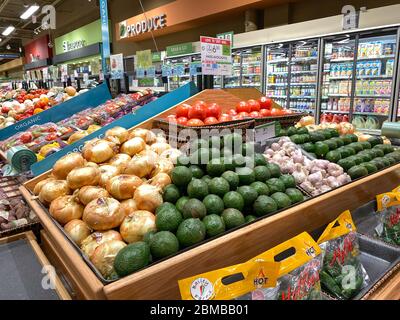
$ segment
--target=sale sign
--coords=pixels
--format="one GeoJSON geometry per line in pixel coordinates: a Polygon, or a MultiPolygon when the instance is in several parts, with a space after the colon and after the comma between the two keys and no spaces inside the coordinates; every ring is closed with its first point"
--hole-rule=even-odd
{"type": "Polygon", "coordinates": [[[223,39],[208,37],[200,36],[201,47],[201,51],[202,75],[232,76],[232,66],[231,45],[231,41],[223,39]]]}

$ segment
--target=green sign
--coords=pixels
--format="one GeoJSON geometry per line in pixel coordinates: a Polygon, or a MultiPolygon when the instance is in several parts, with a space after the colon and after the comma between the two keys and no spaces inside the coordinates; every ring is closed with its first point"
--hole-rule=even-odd
{"type": "Polygon", "coordinates": [[[171,46],[168,46],[166,49],[167,53],[167,57],[176,56],[180,55],[189,54],[193,53],[193,46],[191,42],[187,43],[184,43],[171,46]]]}
{"type": "Polygon", "coordinates": [[[56,55],[75,50],[97,43],[102,42],[101,21],[97,20],[93,22],[86,25],[66,34],[55,39],[55,53],[56,55]]]}
{"type": "Polygon", "coordinates": [[[228,32],[222,33],[216,35],[217,38],[231,41],[231,47],[233,47],[233,44],[234,32],[232,31],[228,32]]]}
{"type": "Polygon", "coordinates": [[[150,68],[152,65],[152,54],[150,49],[147,50],[139,51],[136,52],[137,66],[137,68],[144,68],[142,69],[150,68]]]}
{"type": "Polygon", "coordinates": [[[152,55],[152,62],[161,62],[161,52],[153,52],[152,55]]]}

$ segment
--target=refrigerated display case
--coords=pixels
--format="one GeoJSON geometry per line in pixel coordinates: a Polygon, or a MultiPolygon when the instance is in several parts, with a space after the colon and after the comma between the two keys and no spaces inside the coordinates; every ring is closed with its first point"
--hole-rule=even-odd
{"type": "Polygon", "coordinates": [[[172,91],[186,84],[192,80],[197,85],[197,74],[201,73],[201,59],[200,54],[196,54],[179,57],[173,57],[164,59],[164,63],[169,70],[167,75],[168,81],[168,91],[172,91]]]}
{"type": "Polygon", "coordinates": [[[223,84],[224,88],[235,88],[240,87],[241,83],[241,51],[239,50],[232,50],[232,76],[224,76],[223,79],[223,84]]]}

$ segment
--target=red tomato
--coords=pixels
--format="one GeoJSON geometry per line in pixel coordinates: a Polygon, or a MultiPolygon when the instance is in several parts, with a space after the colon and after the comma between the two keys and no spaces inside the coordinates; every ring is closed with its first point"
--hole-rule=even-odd
{"type": "Polygon", "coordinates": [[[176,119],[176,122],[181,125],[186,125],[186,124],[188,120],[188,118],[186,117],[180,117],[176,119]]]}
{"type": "Polygon", "coordinates": [[[192,118],[194,119],[191,119],[188,121],[186,125],[189,126],[203,126],[204,124],[204,122],[199,119],[198,119],[192,118]]]}
{"type": "Polygon", "coordinates": [[[4,106],[1,108],[1,112],[4,113],[8,113],[10,110],[10,108],[6,106],[4,106]]]}
{"type": "Polygon", "coordinates": [[[255,111],[259,112],[261,108],[260,109],[260,105],[259,102],[253,99],[251,99],[247,101],[247,103],[250,107],[250,109],[252,112],[255,111]]]}
{"type": "Polygon", "coordinates": [[[253,118],[257,118],[260,117],[260,113],[256,111],[253,111],[248,115],[253,118]]]}
{"type": "Polygon", "coordinates": [[[219,123],[218,119],[215,117],[208,117],[204,120],[204,124],[209,125],[211,125],[219,123]]]}
{"type": "Polygon", "coordinates": [[[220,106],[216,103],[211,103],[206,109],[206,118],[210,117],[219,118],[222,112],[222,110],[220,106]]]}
{"type": "Polygon", "coordinates": [[[207,108],[207,105],[205,101],[201,100],[198,101],[197,102],[196,100],[195,105],[198,105],[204,108],[207,108]]]}
{"type": "Polygon", "coordinates": [[[276,108],[272,108],[271,113],[272,116],[278,116],[282,115],[282,113],[281,109],[276,108]]]}
{"type": "Polygon", "coordinates": [[[191,107],[189,104],[181,104],[183,105],[179,105],[176,110],[176,116],[177,118],[181,117],[185,117],[188,118],[188,113],[191,107]]]}
{"type": "Polygon", "coordinates": [[[261,97],[258,101],[260,105],[261,109],[271,109],[273,104],[273,103],[272,99],[271,99],[267,97],[261,97]]]}
{"type": "Polygon", "coordinates": [[[271,116],[271,110],[267,109],[261,109],[260,112],[260,116],[262,117],[266,117],[271,116]]]}
{"type": "Polygon", "coordinates": [[[246,112],[248,113],[251,112],[251,109],[247,102],[243,101],[241,101],[241,103],[240,101],[236,107],[236,109],[237,113],[246,112]]]}
{"type": "Polygon", "coordinates": [[[228,114],[222,114],[219,118],[219,122],[223,122],[232,121],[232,116],[228,114]]]}
{"type": "Polygon", "coordinates": [[[237,111],[236,113],[235,109],[230,109],[228,112],[229,115],[233,116],[237,115],[237,111]]]}
{"type": "Polygon", "coordinates": [[[168,115],[170,116],[166,116],[168,117],[166,118],[168,122],[171,122],[176,123],[177,121],[176,116],[174,115],[168,115]]]}
{"type": "Polygon", "coordinates": [[[188,118],[191,119],[198,119],[203,120],[206,116],[206,110],[203,106],[202,104],[196,103],[190,108],[190,109],[188,113],[188,118]]]}
{"type": "Polygon", "coordinates": [[[241,116],[239,117],[244,118],[249,117],[249,113],[247,112],[241,112],[237,114],[239,115],[237,116],[241,116]]]}
{"type": "Polygon", "coordinates": [[[32,134],[30,132],[26,132],[22,134],[19,138],[21,142],[25,144],[26,143],[31,142],[33,138],[32,134]]]}
{"type": "Polygon", "coordinates": [[[240,114],[237,115],[232,117],[232,120],[243,120],[243,118],[244,117],[240,116],[240,114]]]}
{"type": "Polygon", "coordinates": [[[51,133],[47,135],[45,139],[48,141],[52,141],[57,139],[57,134],[55,133],[51,133]]]}

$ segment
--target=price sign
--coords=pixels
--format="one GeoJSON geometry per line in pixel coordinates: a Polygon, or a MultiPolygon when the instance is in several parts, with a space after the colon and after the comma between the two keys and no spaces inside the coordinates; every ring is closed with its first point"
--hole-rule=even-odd
{"type": "Polygon", "coordinates": [[[231,42],[228,40],[201,36],[203,37],[200,37],[201,47],[202,74],[205,75],[232,76],[232,65],[231,46],[231,42]]]}
{"type": "Polygon", "coordinates": [[[277,127],[277,122],[271,122],[266,124],[255,127],[255,143],[260,143],[262,147],[266,144],[266,140],[269,139],[276,137],[277,127]]]}

